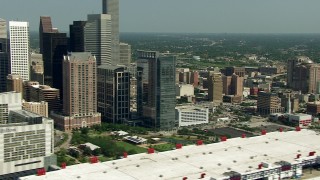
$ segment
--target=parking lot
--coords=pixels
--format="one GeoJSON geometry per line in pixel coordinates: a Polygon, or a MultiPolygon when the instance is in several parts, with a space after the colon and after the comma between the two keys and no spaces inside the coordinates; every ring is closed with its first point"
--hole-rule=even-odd
{"type": "Polygon", "coordinates": [[[222,127],[224,128],[209,129],[209,131],[212,131],[217,135],[221,136],[225,135],[231,138],[240,137],[243,135],[241,134],[246,134],[247,137],[250,137],[255,136],[251,133],[249,133],[245,131],[236,129],[229,127],[222,127]]]}

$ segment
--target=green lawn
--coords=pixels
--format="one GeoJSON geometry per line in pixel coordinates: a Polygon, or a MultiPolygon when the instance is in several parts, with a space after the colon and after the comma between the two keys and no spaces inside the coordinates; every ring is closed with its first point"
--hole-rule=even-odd
{"type": "Polygon", "coordinates": [[[145,148],[140,147],[126,142],[120,141],[115,143],[117,144],[116,145],[120,147],[122,147],[128,152],[131,150],[133,150],[137,152],[138,153],[143,153],[147,152],[147,149],[145,148]]]}
{"type": "Polygon", "coordinates": [[[157,151],[161,152],[168,151],[175,149],[175,145],[169,143],[167,144],[162,144],[153,146],[153,148],[157,151]]]}

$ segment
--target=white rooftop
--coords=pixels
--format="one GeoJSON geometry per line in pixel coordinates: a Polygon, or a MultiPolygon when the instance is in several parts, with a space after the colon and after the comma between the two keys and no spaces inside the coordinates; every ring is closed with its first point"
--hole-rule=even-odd
{"type": "Polygon", "coordinates": [[[59,180],[63,179],[74,180],[78,179],[85,180],[90,180],[94,178],[96,180],[119,180],[117,179],[126,180],[164,180],[180,180],[184,177],[191,179],[199,179],[201,173],[205,173],[207,180],[211,177],[216,178],[223,178],[225,172],[234,171],[242,174],[249,172],[258,171],[258,165],[262,162],[267,163],[274,167],[276,162],[285,161],[291,163],[296,163],[304,159],[308,159],[309,152],[316,151],[316,153],[320,153],[320,135],[313,131],[307,130],[300,131],[280,132],[273,132],[266,135],[248,138],[239,138],[229,139],[224,142],[195,146],[197,145],[186,146],[176,150],[152,154],[146,154],[146,153],[128,156],[128,158],[100,163],[92,164],[87,163],[73,166],[69,166],[65,169],[48,173],[43,176],[31,176],[19,178],[23,180],[59,180]],[[297,154],[301,154],[301,158],[297,160],[296,158],[297,154]]]}
{"type": "Polygon", "coordinates": [[[94,151],[96,149],[100,149],[100,147],[88,142],[84,144],[81,145],[83,145],[90,148],[90,150],[94,151]]]}

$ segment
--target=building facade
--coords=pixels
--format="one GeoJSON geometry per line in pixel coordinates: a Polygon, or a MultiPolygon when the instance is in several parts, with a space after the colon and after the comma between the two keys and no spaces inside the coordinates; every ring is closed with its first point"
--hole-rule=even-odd
{"type": "Polygon", "coordinates": [[[178,127],[182,127],[187,126],[202,124],[207,124],[209,121],[209,108],[196,107],[192,106],[183,106],[179,107],[179,106],[175,108],[176,110],[176,118],[178,123],[178,127]]]}
{"type": "Polygon", "coordinates": [[[54,29],[53,30],[51,19],[51,17],[47,16],[42,16],[40,17],[39,30],[39,39],[40,49],[40,53],[42,54],[44,49],[43,34],[46,33],[52,33],[54,29]]]}
{"type": "Polygon", "coordinates": [[[96,61],[95,57],[90,54],[92,53],[82,52],[75,52],[64,57],[63,68],[63,79],[64,77],[63,86],[63,114],[52,114],[52,116],[55,120],[57,127],[65,131],[69,131],[83,127],[89,127],[93,125],[101,124],[101,114],[97,112],[97,72],[96,61]]]}
{"type": "Polygon", "coordinates": [[[16,179],[19,177],[29,175],[36,174],[38,169],[45,168],[47,171],[50,165],[56,165],[56,157],[54,154],[54,124],[52,119],[45,118],[30,112],[22,110],[14,110],[10,112],[10,123],[4,125],[0,125],[0,150],[0,167],[0,179],[16,179]]]}
{"type": "MultiPolygon", "coordinates": [[[[49,33],[43,33],[43,47],[44,47],[43,51],[44,73],[44,78],[45,84],[58,89],[62,92],[63,91],[62,80],[63,82],[62,75],[62,66],[63,56],[68,54],[68,41],[67,34],[65,33],[60,33],[57,31],[49,33]]],[[[62,93],[59,95],[62,96],[62,93]]]]}
{"type": "Polygon", "coordinates": [[[288,86],[294,90],[299,91],[303,93],[317,93],[318,85],[320,81],[320,65],[316,64],[307,57],[298,57],[295,59],[289,60],[287,63],[287,82],[288,86]]]}
{"type": "Polygon", "coordinates": [[[44,84],[44,72],[43,59],[42,54],[32,53],[30,56],[31,60],[30,75],[30,80],[32,81],[36,81],[40,83],[40,84],[44,84]]]}
{"type": "Polygon", "coordinates": [[[257,108],[257,112],[261,115],[269,115],[275,113],[283,113],[285,108],[281,107],[281,99],[276,95],[278,94],[263,92],[265,91],[261,91],[259,92],[258,93],[257,108]]]}
{"type": "Polygon", "coordinates": [[[13,92],[7,92],[3,93],[0,93],[0,125],[3,124],[7,124],[9,119],[9,112],[13,110],[21,110],[22,108],[21,93],[13,92]]]}
{"type": "Polygon", "coordinates": [[[125,67],[117,66],[112,66],[102,65],[98,67],[98,112],[100,112],[102,116],[102,120],[106,122],[117,123],[124,123],[130,119],[130,75],[129,71],[127,71],[125,67]]]}
{"type": "Polygon", "coordinates": [[[86,21],[73,21],[73,24],[69,26],[70,40],[70,51],[73,52],[83,52],[85,51],[84,42],[84,30],[86,23],[86,21]]]}
{"type": "Polygon", "coordinates": [[[320,112],[320,101],[317,101],[313,102],[307,103],[307,110],[306,108],[307,113],[312,115],[317,116],[320,112]]]}
{"type": "Polygon", "coordinates": [[[16,74],[9,74],[7,78],[7,91],[14,91],[19,93],[23,93],[23,80],[21,76],[16,74]]]}
{"type": "Polygon", "coordinates": [[[7,76],[9,73],[9,57],[7,45],[8,41],[7,34],[7,24],[5,20],[0,18],[0,93],[2,92],[6,92],[6,80],[7,76]]]}
{"type": "Polygon", "coordinates": [[[59,89],[53,88],[49,86],[45,85],[39,85],[39,83],[30,81],[31,82],[25,82],[24,85],[24,96],[26,101],[31,102],[40,102],[44,101],[48,103],[48,109],[49,113],[52,111],[58,112],[61,111],[60,94],[60,93],[59,89]]]}
{"type": "Polygon", "coordinates": [[[147,97],[145,104],[143,108],[143,115],[145,118],[144,122],[145,126],[150,127],[156,129],[173,129],[175,126],[175,107],[176,103],[175,94],[175,76],[176,72],[175,66],[176,58],[173,56],[160,56],[159,52],[153,51],[138,51],[138,59],[142,59],[148,61],[148,72],[143,71],[148,74],[148,82],[146,83],[147,97]]]}
{"type": "Polygon", "coordinates": [[[22,109],[36,114],[40,115],[44,117],[48,117],[49,116],[48,111],[48,102],[43,101],[41,102],[23,102],[22,105],[22,109]]]}
{"type": "Polygon", "coordinates": [[[290,114],[288,115],[288,119],[289,121],[297,126],[301,127],[302,128],[307,128],[310,124],[311,126],[312,120],[312,116],[308,114],[297,113],[299,114],[290,114]]]}
{"type": "Polygon", "coordinates": [[[30,77],[30,72],[29,51],[29,23],[27,22],[9,21],[9,26],[10,48],[10,65],[11,69],[10,73],[13,74],[17,74],[21,76],[23,80],[24,81],[28,81],[30,77]]]}
{"type": "Polygon", "coordinates": [[[92,15],[88,15],[87,20],[84,31],[84,39],[85,51],[87,52],[91,52],[96,58],[96,60],[97,66],[102,65],[111,65],[112,63],[111,54],[112,40],[111,33],[112,35],[111,19],[111,15],[107,14],[90,14],[92,15]]]}
{"type": "Polygon", "coordinates": [[[190,84],[176,84],[176,96],[194,96],[194,86],[190,84]]]}
{"type": "Polygon", "coordinates": [[[235,74],[241,77],[244,77],[246,72],[244,67],[226,67],[225,69],[225,73],[223,73],[227,76],[233,76],[231,75],[235,74]]]}
{"type": "Polygon", "coordinates": [[[131,60],[131,45],[130,45],[126,43],[120,43],[120,51],[119,62],[116,64],[122,65],[126,65],[128,66],[130,64],[131,60]]]}
{"type": "Polygon", "coordinates": [[[102,4],[103,8],[102,7],[103,12],[101,13],[111,15],[111,58],[112,56],[111,64],[115,65],[118,64],[119,64],[120,56],[119,35],[119,0],[102,0],[102,4]]]}
{"type": "Polygon", "coordinates": [[[223,101],[223,97],[222,95],[223,91],[223,87],[222,74],[220,73],[213,73],[209,76],[208,81],[208,97],[209,101],[211,101],[217,104],[221,103],[223,101]]]}

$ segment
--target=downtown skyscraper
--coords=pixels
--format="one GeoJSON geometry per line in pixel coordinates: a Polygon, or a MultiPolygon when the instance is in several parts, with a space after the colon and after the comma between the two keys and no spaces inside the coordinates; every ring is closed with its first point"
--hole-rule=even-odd
{"type": "Polygon", "coordinates": [[[111,32],[111,15],[105,14],[90,14],[87,18],[87,22],[85,26],[84,32],[84,36],[85,52],[91,52],[96,58],[97,65],[111,65],[111,32]]]}
{"type": "Polygon", "coordinates": [[[7,44],[8,39],[7,38],[7,27],[6,22],[5,20],[0,18],[0,93],[2,92],[6,92],[6,78],[8,74],[9,70],[9,59],[7,44]]]}
{"type": "Polygon", "coordinates": [[[120,47],[119,42],[120,44],[119,35],[119,0],[102,0],[103,4],[102,2],[103,7],[102,10],[103,10],[103,14],[107,14],[111,15],[111,51],[112,57],[111,64],[116,65],[119,63],[120,53],[120,47]]]}
{"type": "Polygon", "coordinates": [[[40,52],[42,53],[43,57],[44,76],[44,80],[45,84],[60,90],[60,97],[63,97],[62,74],[62,64],[64,55],[67,55],[68,51],[68,38],[66,33],[60,33],[57,28],[53,28],[51,20],[51,17],[47,16],[41,16],[40,19],[39,31],[40,45],[40,52]]]}
{"type": "Polygon", "coordinates": [[[73,129],[77,129],[83,127],[89,127],[93,125],[101,124],[101,114],[97,112],[97,73],[96,60],[94,56],[87,52],[75,52],[64,56],[63,67],[63,113],[53,113],[51,114],[56,124],[57,128],[67,131],[71,131],[73,129]]]}
{"type": "Polygon", "coordinates": [[[146,102],[144,102],[143,111],[144,121],[144,125],[151,128],[163,130],[168,130],[172,129],[176,126],[175,117],[176,94],[175,83],[175,68],[176,58],[173,56],[162,56],[159,52],[153,51],[138,51],[138,55],[139,61],[147,61],[148,71],[144,71],[144,73],[148,74],[148,79],[146,84],[147,94],[146,102]]]}
{"type": "Polygon", "coordinates": [[[10,60],[11,74],[17,74],[21,76],[24,81],[28,81],[29,79],[30,74],[29,53],[29,23],[27,22],[9,21],[9,25],[10,47],[10,60]]]}

